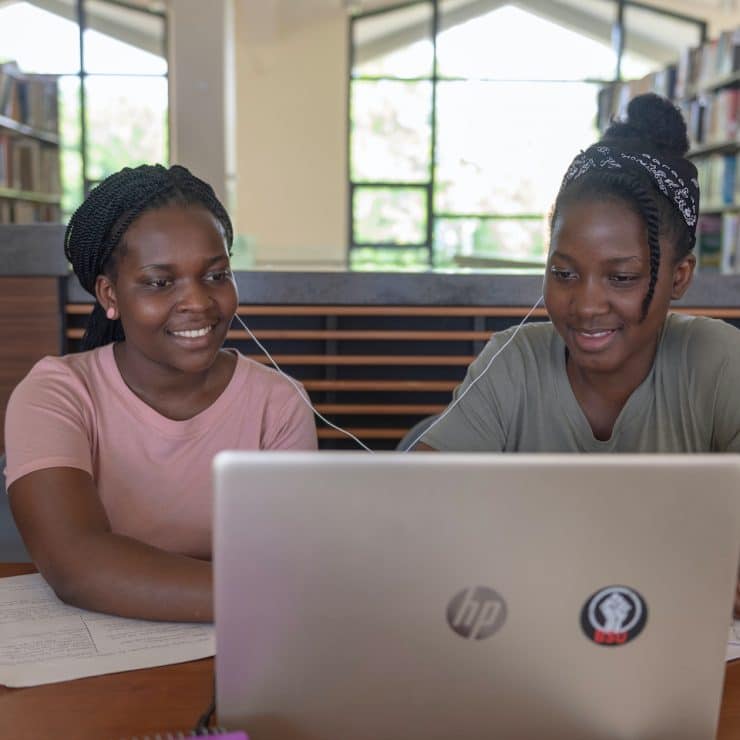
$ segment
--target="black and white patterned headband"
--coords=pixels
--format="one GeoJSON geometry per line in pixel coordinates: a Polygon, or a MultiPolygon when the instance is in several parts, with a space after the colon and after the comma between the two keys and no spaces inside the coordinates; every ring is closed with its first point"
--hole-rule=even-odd
{"type": "Polygon", "coordinates": [[[617,170],[624,169],[648,174],[659,189],[678,209],[690,230],[694,232],[697,224],[699,201],[699,190],[696,167],[687,159],[667,159],[648,152],[623,151],[603,144],[596,144],[577,155],[564,176],[561,186],[561,191],[571,183],[593,169],[617,170]]]}

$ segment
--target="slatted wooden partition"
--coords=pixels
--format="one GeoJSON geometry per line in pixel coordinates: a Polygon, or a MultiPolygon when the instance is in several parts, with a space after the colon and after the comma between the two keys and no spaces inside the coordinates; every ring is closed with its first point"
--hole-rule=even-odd
{"type": "MultiPolygon", "coordinates": [[[[470,362],[480,351],[491,334],[521,321],[528,309],[519,307],[351,306],[241,305],[238,313],[284,370],[303,383],[318,410],[336,424],[349,430],[374,449],[392,449],[414,423],[443,409],[470,362]]],[[[67,308],[67,351],[76,351],[90,306],[86,304],[69,304],[67,308]]],[[[235,328],[228,334],[228,344],[260,362],[269,362],[243,329],[235,328]]],[[[355,443],[319,421],[319,437],[322,448],[355,449],[355,443]]],[[[715,316],[740,324],[740,308],[684,309],[690,313],[715,316]]],[[[538,309],[530,320],[546,320],[544,309],[538,309]]]]}
{"type": "Polygon", "coordinates": [[[36,362],[46,355],[58,354],[61,334],[59,279],[51,277],[35,277],[25,278],[0,276],[0,376],[0,453],[4,451],[4,419],[6,406],[12,391],[36,362]]]}

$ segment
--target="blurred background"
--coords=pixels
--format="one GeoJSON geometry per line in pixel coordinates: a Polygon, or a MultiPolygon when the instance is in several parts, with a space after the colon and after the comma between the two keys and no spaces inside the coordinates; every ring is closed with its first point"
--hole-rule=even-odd
{"type": "MultiPolygon", "coordinates": [[[[676,78],[691,51],[729,37],[731,61],[724,88],[737,90],[740,44],[730,33],[740,26],[740,4],[734,0],[649,1],[605,0],[418,0],[413,2],[309,0],[0,0],[0,59],[7,79],[32,73],[52,76],[57,103],[39,129],[23,132],[9,124],[8,92],[0,101],[0,158],[5,137],[8,162],[16,158],[16,181],[0,188],[0,221],[66,220],[92,185],[123,166],[145,162],[182,163],[213,184],[230,209],[237,231],[236,265],[243,268],[389,270],[467,270],[491,267],[522,272],[541,269],[546,248],[548,212],[568,161],[598,137],[600,93],[620,81],[649,79],[681,102],[696,93],[689,87],[676,91],[676,78]],[[19,186],[20,157],[26,157],[52,181],[19,186]],[[12,206],[13,191],[30,192],[39,192],[45,207],[12,206]],[[34,140],[25,156],[10,153],[24,135],[34,140]]],[[[715,68],[694,70],[694,83],[718,76],[715,68]]]]}

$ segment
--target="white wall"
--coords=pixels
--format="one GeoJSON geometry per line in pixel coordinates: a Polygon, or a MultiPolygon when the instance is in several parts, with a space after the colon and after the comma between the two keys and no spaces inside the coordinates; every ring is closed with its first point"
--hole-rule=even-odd
{"type": "Polygon", "coordinates": [[[168,10],[170,125],[170,147],[171,161],[188,167],[195,174],[211,184],[219,197],[232,213],[237,209],[237,194],[234,189],[235,153],[234,111],[233,0],[170,0],[168,10]]]}
{"type": "Polygon", "coordinates": [[[296,20],[292,15],[285,16],[272,0],[243,0],[236,5],[237,112],[238,116],[237,149],[239,205],[235,220],[239,231],[246,234],[253,244],[258,264],[298,266],[309,261],[319,266],[342,266],[346,258],[347,230],[347,15],[340,6],[296,20]]]}

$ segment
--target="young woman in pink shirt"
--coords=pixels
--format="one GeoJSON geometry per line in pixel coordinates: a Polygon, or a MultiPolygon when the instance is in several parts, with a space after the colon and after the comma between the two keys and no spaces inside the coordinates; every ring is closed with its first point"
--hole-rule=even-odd
{"type": "Polygon", "coordinates": [[[10,503],[21,534],[40,572],[63,600],[80,607],[132,617],[167,620],[212,621],[211,530],[211,460],[220,449],[316,449],[316,433],[312,413],[293,385],[279,374],[222,346],[239,301],[228,258],[233,236],[231,221],[210,187],[179,165],[168,169],[158,165],[124,169],[96,186],[69,222],[64,250],[80,282],[96,299],[80,353],[42,359],[12,393],[6,416],[7,476],[10,503]]]}

